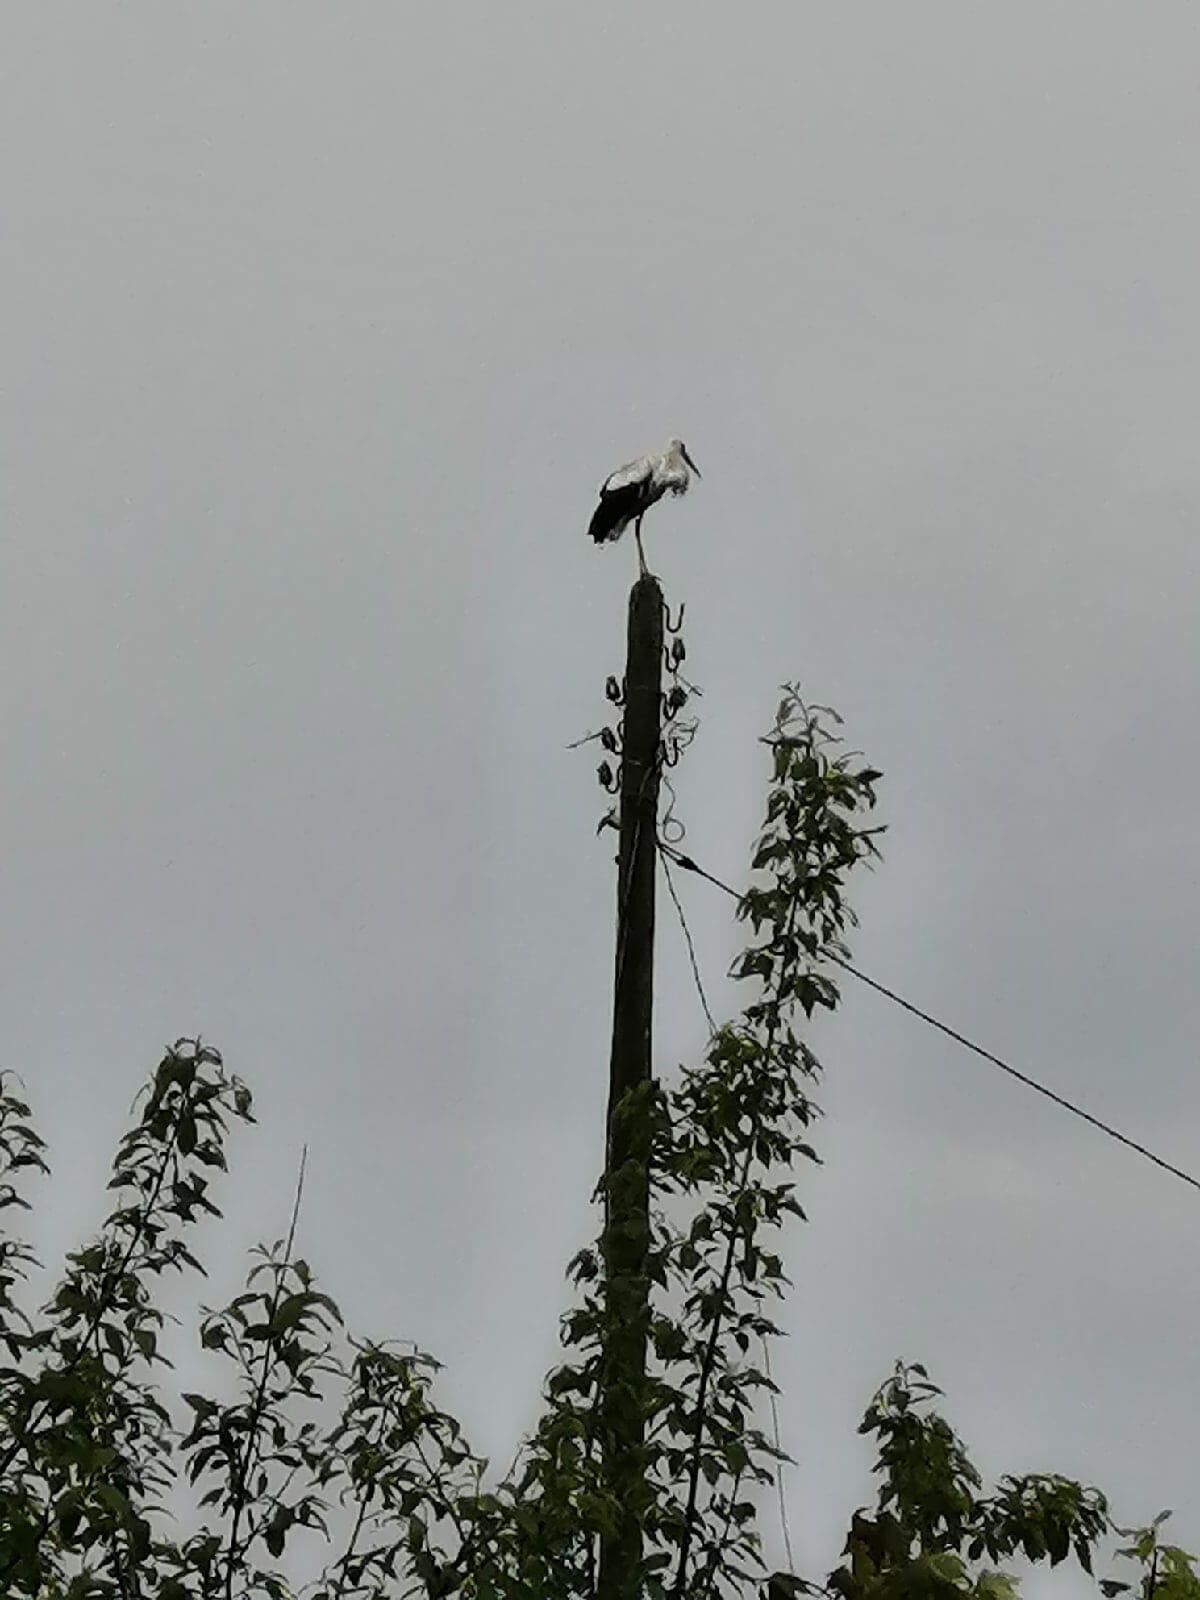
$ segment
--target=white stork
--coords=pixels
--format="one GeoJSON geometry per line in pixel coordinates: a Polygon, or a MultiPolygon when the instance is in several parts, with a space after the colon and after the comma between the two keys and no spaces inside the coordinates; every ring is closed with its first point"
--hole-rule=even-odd
{"type": "Polygon", "coordinates": [[[689,487],[689,467],[699,479],[701,475],[682,440],[672,437],[664,451],[645,455],[615,470],[601,485],[599,502],[589,525],[589,534],[597,544],[617,540],[632,520],[634,524],[641,574],[648,574],[641,539],[641,521],[646,511],[667,493],[683,495],[689,487]]]}

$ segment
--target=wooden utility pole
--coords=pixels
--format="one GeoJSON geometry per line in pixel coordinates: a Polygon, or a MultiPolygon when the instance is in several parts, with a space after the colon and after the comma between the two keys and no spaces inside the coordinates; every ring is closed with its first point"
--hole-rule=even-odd
{"type": "Polygon", "coordinates": [[[664,616],[663,594],[655,577],[643,575],[630,591],[620,794],[617,933],[606,1155],[606,1216],[603,1241],[607,1322],[601,1397],[604,1483],[620,1508],[615,1529],[601,1540],[597,1600],[635,1600],[643,1545],[641,1525],[648,1500],[642,1406],[649,1325],[649,1286],[646,1269],[649,1242],[648,1119],[617,1116],[623,1098],[651,1080],[653,969],[664,616]]]}

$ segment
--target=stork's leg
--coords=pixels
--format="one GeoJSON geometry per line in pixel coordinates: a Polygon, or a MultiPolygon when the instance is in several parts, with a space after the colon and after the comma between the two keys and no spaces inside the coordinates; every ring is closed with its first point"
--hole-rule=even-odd
{"type": "Polygon", "coordinates": [[[635,537],[638,551],[640,570],[640,574],[643,578],[649,575],[645,559],[641,536],[641,526],[642,518],[640,514],[635,521],[635,537]]]}

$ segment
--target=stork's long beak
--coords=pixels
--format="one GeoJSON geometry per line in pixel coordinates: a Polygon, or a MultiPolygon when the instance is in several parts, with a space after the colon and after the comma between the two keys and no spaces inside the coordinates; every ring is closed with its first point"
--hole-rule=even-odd
{"type": "Polygon", "coordinates": [[[681,453],[684,460],[698,478],[702,477],[700,470],[690,456],[686,448],[681,448],[681,453]]]}

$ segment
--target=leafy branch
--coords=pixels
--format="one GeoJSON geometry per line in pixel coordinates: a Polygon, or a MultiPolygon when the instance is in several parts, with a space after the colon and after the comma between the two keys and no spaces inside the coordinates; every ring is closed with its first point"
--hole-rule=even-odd
{"type": "Polygon", "coordinates": [[[932,1405],[940,1393],[920,1364],[900,1364],[874,1397],[858,1430],[877,1438],[876,1473],[881,1480],[876,1511],[855,1513],[844,1552],[849,1559],[829,1576],[828,1592],[839,1600],[897,1600],[920,1593],[936,1600],[973,1596],[980,1600],[1011,1600],[1016,1591],[1012,1575],[977,1565],[985,1555],[993,1565],[1018,1554],[1056,1566],[1072,1553],[1086,1572],[1091,1573],[1095,1548],[1110,1526],[1104,1496],[1067,1478],[1045,1473],[1003,1478],[991,1496],[982,1493],[982,1480],[961,1441],[932,1405]]]}
{"type": "Polygon", "coordinates": [[[19,1592],[35,1593],[58,1569],[57,1547],[109,1551],[111,1560],[139,1563],[150,1551],[145,1511],[167,1485],[167,1414],[155,1397],[149,1369],[163,1361],[156,1346],[164,1317],[154,1304],[149,1281],[167,1270],[202,1269],[185,1242],[186,1230],[203,1214],[220,1215],[207,1195],[207,1169],[224,1167],[223,1141],[229,1117],[251,1120],[249,1090],[224,1072],[219,1053],[197,1040],[181,1039],[166,1052],[151,1083],[139,1121],[119,1144],[109,1186],[121,1196],[96,1241],[74,1254],[39,1327],[8,1346],[18,1359],[5,1375],[7,1447],[0,1458],[0,1493],[20,1498],[23,1514],[0,1533],[0,1578],[19,1592]]]}

